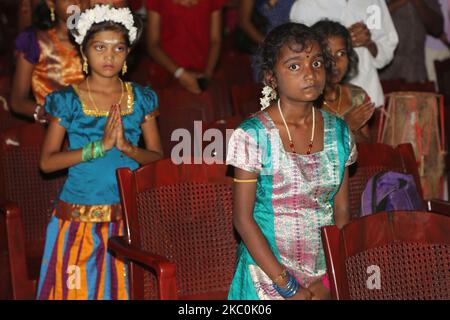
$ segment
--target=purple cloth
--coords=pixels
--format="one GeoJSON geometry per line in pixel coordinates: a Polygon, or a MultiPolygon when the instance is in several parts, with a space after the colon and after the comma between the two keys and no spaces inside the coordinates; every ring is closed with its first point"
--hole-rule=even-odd
{"type": "Polygon", "coordinates": [[[16,37],[15,41],[16,51],[23,53],[27,61],[33,64],[37,64],[39,60],[40,52],[39,44],[37,38],[35,30],[31,28],[27,28],[16,37]]]}

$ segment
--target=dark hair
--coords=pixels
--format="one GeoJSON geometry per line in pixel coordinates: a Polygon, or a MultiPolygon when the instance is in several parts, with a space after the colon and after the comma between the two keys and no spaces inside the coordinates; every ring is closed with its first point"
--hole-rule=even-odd
{"type": "MultiPolygon", "coordinates": [[[[310,43],[317,42],[322,52],[326,74],[328,78],[331,74],[331,57],[326,49],[326,45],[321,37],[320,37],[309,27],[303,24],[290,22],[290,23],[283,24],[271,30],[266,37],[263,43],[259,48],[259,52],[257,64],[260,71],[259,76],[261,81],[264,82],[264,76],[268,73],[276,74],[274,69],[278,59],[281,50],[284,45],[288,44],[292,50],[294,50],[290,45],[295,44],[300,46],[300,52],[307,48],[310,43]]],[[[317,106],[320,106],[323,98],[323,94],[313,103],[317,106]]]]}
{"type": "Polygon", "coordinates": [[[55,22],[51,21],[50,9],[47,5],[45,0],[41,0],[34,10],[32,16],[32,26],[36,28],[36,29],[45,30],[55,27],[55,22]]]}
{"type": "Polygon", "coordinates": [[[345,46],[347,54],[349,61],[348,67],[343,79],[345,81],[347,81],[353,77],[358,73],[358,56],[353,47],[351,37],[349,32],[346,27],[338,22],[332,21],[327,19],[323,19],[316,23],[312,26],[313,30],[324,40],[324,42],[328,43],[328,38],[333,37],[342,37],[345,42],[345,46]]]}

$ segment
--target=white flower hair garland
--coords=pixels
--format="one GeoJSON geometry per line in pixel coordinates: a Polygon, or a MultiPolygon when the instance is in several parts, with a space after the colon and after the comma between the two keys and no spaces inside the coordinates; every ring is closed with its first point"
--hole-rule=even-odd
{"type": "Polygon", "coordinates": [[[109,5],[98,5],[90,9],[85,10],[80,16],[74,28],[75,30],[74,37],[76,42],[81,45],[86,35],[87,31],[91,28],[93,24],[100,23],[106,21],[110,21],[122,24],[128,31],[128,36],[131,44],[136,40],[137,34],[137,29],[134,25],[134,21],[133,17],[129,8],[115,8],[109,5]]]}

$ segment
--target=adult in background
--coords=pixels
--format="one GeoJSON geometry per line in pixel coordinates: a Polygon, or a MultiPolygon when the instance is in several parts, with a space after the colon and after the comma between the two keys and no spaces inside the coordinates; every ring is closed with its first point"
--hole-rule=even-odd
{"type": "Polygon", "coordinates": [[[147,49],[152,58],[166,71],[167,75],[178,81],[183,88],[198,95],[202,92],[202,84],[211,79],[220,54],[222,26],[221,10],[226,0],[147,0],[147,49]]]}
{"type": "Polygon", "coordinates": [[[359,57],[358,74],[350,80],[350,83],[361,87],[367,92],[371,99],[377,107],[384,104],[384,97],[377,71],[385,66],[392,60],[395,49],[398,43],[398,36],[387,7],[385,1],[380,0],[296,0],[290,12],[290,17],[291,21],[304,23],[310,26],[322,19],[325,18],[339,22],[348,28],[352,39],[353,46],[359,57]]]}
{"type": "Polygon", "coordinates": [[[258,46],[262,44],[267,33],[279,25],[289,22],[289,16],[290,10],[295,0],[241,0],[239,4],[239,28],[236,37],[236,46],[242,51],[253,54],[252,61],[252,67],[255,80],[259,81],[260,78],[259,69],[256,62],[257,58],[256,53],[258,46]]]}
{"type": "Polygon", "coordinates": [[[427,80],[427,74],[425,62],[425,44],[427,33],[437,37],[441,35],[443,31],[443,18],[438,0],[387,0],[386,2],[392,17],[394,24],[399,36],[399,44],[395,52],[392,62],[384,69],[380,73],[380,78],[388,80],[399,79],[403,79],[409,82],[422,82],[427,80]]]}
{"type": "Polygon", "coordinates": [[[239,26],[244,33],[249,37],[256,46],[261,44],[263,41],[267,32],[280,25],[289,21],[289,15],[291,7],[295,0],[241,0],[239,4],[239,26]],[[265,25],[258,25],[258,18],[261,22],[265,25]]]}

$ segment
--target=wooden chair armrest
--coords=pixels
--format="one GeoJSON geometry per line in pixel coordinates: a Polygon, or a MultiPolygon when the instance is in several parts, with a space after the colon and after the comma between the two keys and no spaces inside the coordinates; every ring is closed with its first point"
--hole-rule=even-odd
{"type": "Polygon", "coordinates": [[[431,199],[433,200],[428,200],[426,203],[427,209],[428,211],[450,216],[450,202],[438,199],[431,199]]]}
{"type": "Polygon", "coordinates": [[[16,202],[7,200],[3,198],[4,199],[0,199],[0,214],[1,224],[5,226],[7,245],[6,243],[9,260],[9,265],[11,277],[11,283],[13,299],[18,300],[28,300],[35,299],[36,291],[36,283],[28,278],[28,274],[27,259],[25,245],[25,237],[20,209],[16,202]]]}
{"type": "Polygon", "coordinates": [[[157,277],[160,299],[165,300],[172,300],[177,299],[176,276],[176,268],[174,264],[164,257],[147,252],[129,244],[124,237],[113,237],[108,240],[108,248],[110,249],[120,256],[132,261],[145,265],[155,271],[157,277]]]}

